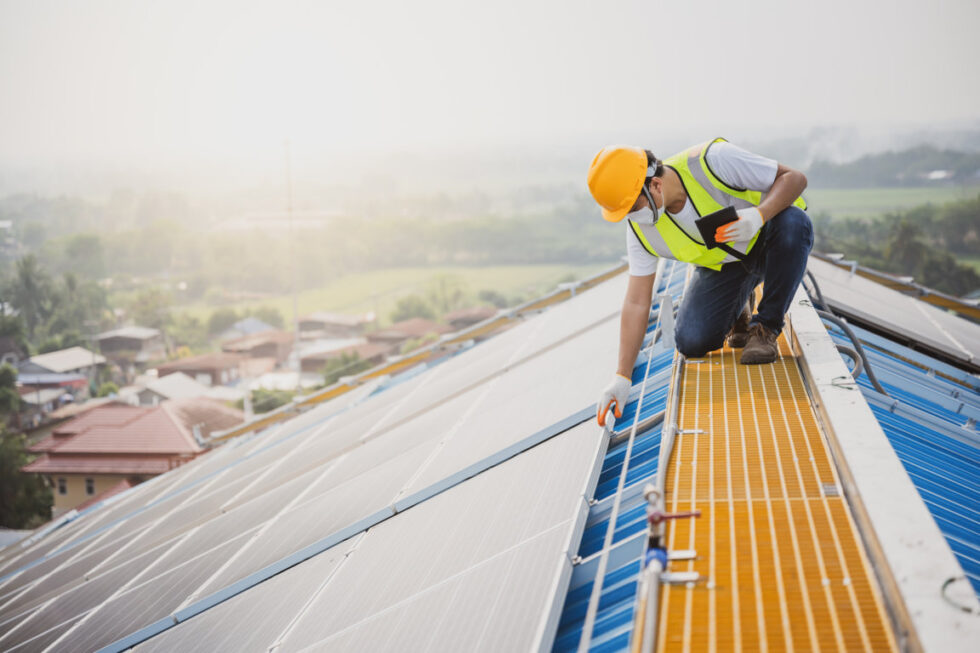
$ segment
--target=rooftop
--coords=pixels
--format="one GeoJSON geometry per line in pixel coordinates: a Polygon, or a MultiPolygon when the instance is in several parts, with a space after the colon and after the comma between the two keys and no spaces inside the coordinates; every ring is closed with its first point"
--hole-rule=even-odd
{"type": "Polygon", "coordinates": [[[127,326],[100,333],[97,337],[98,341],[118,337],[141,340],[145,340],[161,336],[161,332],[157,329],[153,328],[137,326],[127,326]]]}
{"type": "Polygon", "coordinates": [[[103,356],[90,351],[84,348],[76,346],[70,348],[31,357],[24,363],[30,363],[55,373],[63,373],[78,369],[82,369],[99,364],[103,364],[107,361],[103,356]]]}
{"type": "Polygon", "coordinates": [[[621,274],[475,345],[463,345],[408,372],[381,381],[392,362],[305,400],[308,412],[230,440],[215,452],[121,495],[36,539],[30,547],[0,551],[0,645],[43,649],[172,650],[401,650],[420,641],[432,650],[626,650],[645,633],[657,633],[654,650],[782,647],[817,650],[971,649],[980,625],[963,611],[980,608],[968,583],[980,535],[974,527],[980,450],[972,411],[980,410],[976,376],[869,331],[859,334],[889,396],[868,388],[867,374],[851,376],[835,346],[840,338],[801,292],[793,305],[778,364],[749,368],[735,364],[730,349],[689,361],[672,351],[673,310],[684,293],[688,266],[662,265],[647,335],[635,368],[630,402],[609,430],[595,426],[594,395],[616,357],[619,313],[627,278],[621,274]],[[702,510],[700,519],[663,521],[670,555],[667,575],[655,574],[654,528],[643,487],[662,482],[669,511],[702,510]]]}

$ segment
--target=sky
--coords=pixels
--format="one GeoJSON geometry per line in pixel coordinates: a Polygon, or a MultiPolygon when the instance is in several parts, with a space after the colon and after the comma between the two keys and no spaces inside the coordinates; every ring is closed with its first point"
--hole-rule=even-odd
{"type": "Polygon", "coordinates": [[[298,1],[0,0],[0,166],[114,167],[119,170],[181,168],[205,171],[280,170],[287,138],[296,168],[326,166],[341,172],[346,166],[405,160],[388,156],[391,152],[432,153],[562,147],[589,153],[611,142],[683,145],[688,135],[772,134],[773,138],[802,133],[814,125],[921,126],[980,123],[979,45],[974,33],[980,22],[980,2],[973,0],[908,1],[826,0],[805,3],[788,0],[588,0],[529,0],[298,1]]]}

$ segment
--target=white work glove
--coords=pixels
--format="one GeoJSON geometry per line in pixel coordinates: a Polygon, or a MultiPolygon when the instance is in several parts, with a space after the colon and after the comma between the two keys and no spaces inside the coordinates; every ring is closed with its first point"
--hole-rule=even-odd
{"type": "Polygon", "coordinates": [[[758,208],[753,206],[743,209],[737,211],[738,220],[721,226],[716,229],[715,236],[716,242],[729,243],[729,242],[748,241],[761,229],[763,222],[762,215],[758,208]]]}
{"type": "Polygon", "coordinates": [[[614,406],[614,414],[616,418],[622,417],[623,408],[625,407],[632,385],[632,380],[617,373],[614,378],[610,383],[603,391],[597,406],[597,420],[599,425],[604,427],[606,415],[610,408],[614,406]]]}

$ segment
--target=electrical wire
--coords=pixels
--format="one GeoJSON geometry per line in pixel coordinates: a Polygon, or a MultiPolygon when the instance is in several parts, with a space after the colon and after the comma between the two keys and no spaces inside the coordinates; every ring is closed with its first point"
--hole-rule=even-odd
{"type": "Polygon", "coordinates": [[[817,310],[817,314],[822,318],[831,322],[839,326],[851,340],[855,347],[856,352],[861,358],[869,380],[877,391],[886,396],[890,396],[887,392],[881,385],[868,361],[867,357],[859,340],[845,320],[825,311],[817,310]]]}
{"type": "Polygon", "coordinates": [[[968,614],[978,614],[978,611],[970,606],[967,606],[957,602],[947,595],[947,588],[954,582],[960,580],[965,580],[965,576],[952,576],[945,580],[941,588],[941,594],[944,600],[956,608],[968,614]]]}
{"type": "Polygon", "coordinates": [[[854,367],[851,371],[851,375],[855,380],[859,378],[864,369],[862,357],[853,349],[841,344],[836,345],[837,350],[851,358],[854,363],[854,367]]]}

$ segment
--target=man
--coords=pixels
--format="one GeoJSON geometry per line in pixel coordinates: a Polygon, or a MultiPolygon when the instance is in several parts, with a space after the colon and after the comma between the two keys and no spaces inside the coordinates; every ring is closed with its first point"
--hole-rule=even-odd
{"type": "Polygon", "coordinates": [[[630,276],[621,317],[619,356],[616,377],[603,391],[597,409],[600,426],[611,406],[620,418],[631,387],[631,374],[648,322],[657,256],[693,263],[697,266],[678,313],[674,338],[679,352],[688,357],[700,357],[723,346],[727,337],[730,347],[742,348],[741,364],[767,364],[778,359],[776,339],[784,324],[784,316],[804,274],[814,235],[801,194],[807,183],[803,173],[719,139],[692,147],[662,161],[649,151],[632,147],[608,147],[597,153],[588,173],[588,186],[608,222],[625,220],[630,276]],[[738,220],[718,227],[713,237],[721,246],[706,248],[694,220],[727,207],[736,208],[738,220]],[[763,295],[754,316],[749,301],[757,284],[764,282],[763,295]]]}

